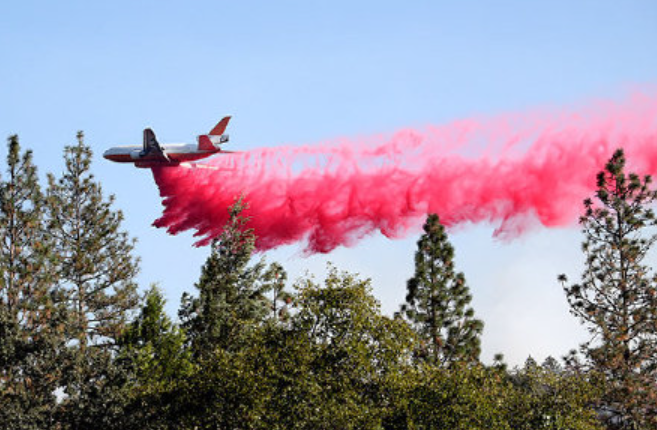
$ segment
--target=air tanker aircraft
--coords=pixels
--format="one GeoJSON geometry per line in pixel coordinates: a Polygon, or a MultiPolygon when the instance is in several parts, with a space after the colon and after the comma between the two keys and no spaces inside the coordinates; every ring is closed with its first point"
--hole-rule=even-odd
{"type": "Polygon", "coordinates": [[[188,162],[204,158],[220,152],[227,152],[221,150],[220,146],[229,140],[229,135],[223,134],[231,117],[227,115],[206,135],[197,136],[197,144],[159,144],[152,129],[146,128],[143,133],[143,146],[134,145],[113,147],[104,152],[103,157],[112,161],[124,163],[133,163],[137,167],[146,168],[160,166],[190,166],[188,162]]]}

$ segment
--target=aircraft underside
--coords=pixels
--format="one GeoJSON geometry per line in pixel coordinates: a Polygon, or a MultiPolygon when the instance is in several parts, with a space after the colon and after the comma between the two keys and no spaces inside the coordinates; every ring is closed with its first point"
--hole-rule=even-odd
{"type": "Polygon", "coordinates": [[[135,154],[131,153],[113,154],[109,154],[105,155],[106,158],[119,163],[133,163],[138,167],[169,166],[176,166],[181,163],[194,161],[205,158],[213,154],[207,153],[167,153],[168,160],[163,158],[158,154],[139,156],[140,150],[134,150],[135,154]]]}

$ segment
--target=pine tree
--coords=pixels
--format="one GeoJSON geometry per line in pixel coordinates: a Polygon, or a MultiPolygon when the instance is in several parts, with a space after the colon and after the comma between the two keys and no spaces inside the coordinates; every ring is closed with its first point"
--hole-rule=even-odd
{"type": "Polygon", "coordinates": [[[294,297],[291,293],[286,290],[287,273],[283,267],[277,263],[271,263],[263,275],[263,293],[270,297],[271,321],[284,322],[289,321],[290,317],[289,309],[294,297]]]}
{"type": "Polygon", "coordinates": [[[176,397],[176,388],[178,383],[187,379],[192,373],[191,353],[185,346],[185,336],[183,331],[171,321],[164,308],[166,302],[158,287],[154,285],[146,292],[140,314],[129,325],[120,341],[121,349],[119,360],[125,361],[133,371],[135,377],[130,386],[130,405],[126,414],[130,417],[131,428],[150,428],[160,422],[163,428],[170,428],[166,425],[171,409],[175,409],[171,399],[176,397]]]}
{"type": "Polygon", "coordinates": [[[31,151],[21,152],[17,135],[8,138],[7,175],[0,185],[0,406],[0,428],[44,428],[48,426],[56,403],[55,393],[60,377],[58,355],[63,345],[63,312],[60,312],[58,295],[52,278],[50,246],[43,222],[43,199],[31,151]]]}
{"type": "Polygon", "coordinates": [[[196,356],[202,356],[212,352],[215,348],[234,349],[240,345],[240,338],[242,333],[249,330],[252,325],[261,322],[267,314],[268,307],[264,292],[262,274],[264,267],[263,262],[248,266],[255,247],[255,236],[252,229],[245,227],[249,220],[241,214],[246,209],[246,205],[240,197],[230,209],[229,220],[220,237],[212,243],[211,253],[203,267],[200,279],[196,286],[199,291],[199,298],[193,298],[186,294],[183,295],[180,317],[187,334],[192,343],[196,356]]]}
{"type": "Polygon", "coordinates": [[[568,285],[566,275],[560,275],[571,310],[587,327],[593,338],[581,347],[589,364],[607,377],[610,387],[606,396],[606,407],[613,411],[614,419],[620,419],[630,428],[653,428],[657,423],[657,337],[657,279],[644,261],[657,238],[653,228],[657,223],[651,206],[657,199],[657,192],[651,189],[651,176],[640,177],[633,173],[625,174],[626,160],[623,151],[618,149],[597,177],[596,201],[587,198],[584,202],[585,212],[580,221],[585,237],[582,248],[586,258],[586,266],[580,283],[568,285]]]}
{"type": "Polygon", "coordinates": [[[101,188],[90,172],[92,153],[90,148],[84,144],[83,134],[78,132],[78,145],[66,147],[64,151],[66,170],[57,181],[53,175],[48,176],[49,185],[47,198],[49,214],[49,231],[55,241],[59,264],[58,269],[62,284],[68,288],[70,309],[73,318],[71,335],[77,340],[82,351],[91,343],[95,346],[112,345],[118,338],[125,325],[128,313],[138,305],[135,278],[138,271],[138,260],[133,256],[134,240],[130,240],[127,233],[120,230],[123,214],[112,209],[114,197],[104,198],[101,188]]]}
{"type": "Polygon", "coordinates": [[[118,341],[124,330],[131,311],[135,310],[138,303],[135,279],[138,269],[138,261],[133,255],[134,241],[121,229],[122,213],[112,209],[113,197],[105,198],[101,188],[90,172],[92,153],[79,132],[77,145],[67,146],[64,151],[65,170],[59,180],[49,174],[47,197],[48,231],[54,242],[60,286],[65,290],[69,320],[67,334],[69,346],[64,400],[61,405],[63,428],[87,428],[95,424],[110,427],[121,417],[122,390],[128,375],[114,360],[118,341]]]}
{"type": "Polygon", "coordinates": [[[445,365],[458,361],[477,361],[480,353],[480,336],[483,329],[483,323],[474,317],[474,311],[469,305],[471,297],[463,274],[455,272],[453,262],[454,250],[437,215],[431,213],[423,227],[425,233],[420,237],[415,257],[415,275],[408,281],[406,302],[402,307],[402,312],[411,323],[417,332],[422,345],[419,355],[431,363],[445,365]]]}
{"type": "Polygon", "coordinates": [[[171,320],[164,310],[166,302],[161,292],[154,284],[145,294],[143,306],[140,313],[135,320],[131,322],[121,339],[121,347],[124,352],[133,353],[138,369],[138,377],[148,391],[160,385],[165,385],[188,370],[188,351],[183,348],[185,341],[184,333],[171,320]]]}

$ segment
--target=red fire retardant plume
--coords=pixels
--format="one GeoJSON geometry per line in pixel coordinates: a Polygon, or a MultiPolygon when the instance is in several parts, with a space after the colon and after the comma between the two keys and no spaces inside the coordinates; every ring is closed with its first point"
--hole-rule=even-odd
{"type": "Polygon", "coordinates": [[[617,148],[624,147],[630,169],[641,174],[657,174],[657,98],[652,95],[635,95],[620,103],[600,102],[567,112],[535,112],[461,121],[418,129],[402,129],[389,136],[339,139],[325,144],[270,147],[239,154],[219,155],[200,168],[154,168],[153,173],[163,199],[164,213],[154,224],[173,234],[192,229],[199,238],[197,245],[205,245],[219,235],[228,217],[228,208],[242,194],[250,208],[245,212],[257,236],[257,249],[265,250],[302,241],[308,253],[326,253],[339,246],[349,246],[368,234],[378,231],[391,239],[418,231],[427,213],[437,213],[448,227],[464,223],[490,222],[497,227],[496,234],[513,238],[538,220],[544,227],[574,225],[582,211],[582,200],[595,191],[595,177],[617,148]]]}

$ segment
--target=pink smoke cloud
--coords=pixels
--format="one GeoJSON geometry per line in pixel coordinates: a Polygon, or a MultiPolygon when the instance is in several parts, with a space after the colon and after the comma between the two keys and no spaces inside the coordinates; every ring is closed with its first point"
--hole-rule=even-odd
{"type": "Polygon", "coordinates": [[[302,241],[308,253],[328,252],[339,246],[351,246],[363,237],[376,232],[395,239],[418,231],[427,213],[436,212],[447,227],[468,223],[490,222],[497,226],[496,235],[515,237],[537,220],[547,228],[574,224],[581,212],[583,198],[593,195],[595,177],[616,148],[624,147],[631,170],[643,174],[657,174],[657,97],[637,94],[617,103],[605,102],[591,103],[579,109],[556,112],[538,111],[467,120],[419,129],[402,129],[389,136],[343,139],[316,145],[270,147],[242,153],[215,157],[202,168],[153,168],[153,174],[163,199],[164,213],[153,224],[174,234],[193,229],[199,240],[196,245],[205,245],[219,235],[228,217],[227,209],[242,193],[250,206],[246,213],[257,236],[257,249],[265,250],[302,241]]]}

